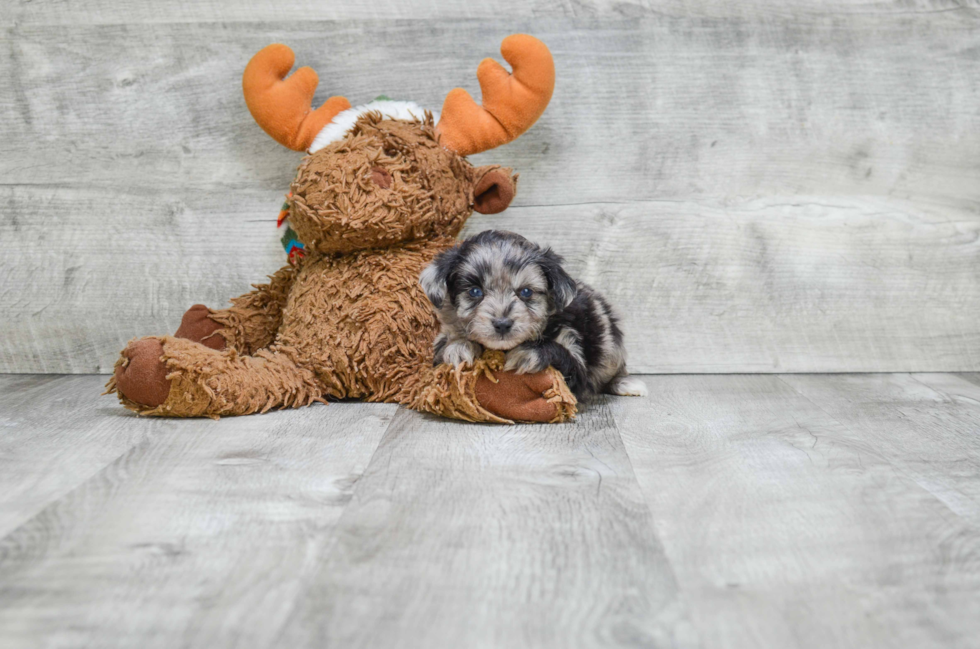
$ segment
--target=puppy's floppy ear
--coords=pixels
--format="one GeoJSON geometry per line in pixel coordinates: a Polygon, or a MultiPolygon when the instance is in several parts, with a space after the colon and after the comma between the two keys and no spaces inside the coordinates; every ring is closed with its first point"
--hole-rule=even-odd
{"type": "Polygon", "coordinates": [[[459,262],[462,256],[458,245],[437,255],[431,264],[424,269],[420,275],[419,282],[426,295],[435,308],[441,309],[447,297],[449,275],[459,262]]]}
{"type": "Polygon", "coordinates": [[[512,201],[516,194],[518,175],[512,175],[512,169],[496,166],[478,167],[473,193],[474,210],[484,214],[495,214],[504,211],[512,201]]]}
{"type": "Polygon", "coordinates": [[[563,258],[549,248],[541,251],[540,256],[537,262],[547,280],[557,309],[561,310],[567,307],[573,300],[577,292],[576,282],[566,272],[562,266],[563,258]]]}

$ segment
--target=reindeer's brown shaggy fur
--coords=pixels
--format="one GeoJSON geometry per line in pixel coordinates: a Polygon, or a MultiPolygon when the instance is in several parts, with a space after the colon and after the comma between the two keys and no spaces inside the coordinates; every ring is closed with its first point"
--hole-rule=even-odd
{"type": "MultiPolygon", "coordinates": [[[[118,392],[124,405],[143,414],[171,416],[216,416],[244,414],[307,404],[333,397],[399,402],[413,408],[466,420],[500,422],[517,419],[562,421],[575,413],[575,401],[559,374],[551,369],[538,375],[518,377],[501,371],[501,358],[488,355],[467,371],[446,366],[432,368],[432,341],[437,332],[437,322],[417,280],[422,269],[452,244],[474,206],[514,189],[474,196],[474,187],[514,184],[509,170],[494,167],[474,168],[462,157],[441,147],[430,116],[415,123],[369,114],[361,118],[345,139],[304,158],[292,187],[290,223],[306,246],[306,256],[296,268],[285,266],[265,284],[234,300],[227,310],[188,312],[181,329],[186,337],[140,338],[124,350],[107,389],[118,392]]],[[[481,211],[500,211],[487,203],[481,211]]]]}

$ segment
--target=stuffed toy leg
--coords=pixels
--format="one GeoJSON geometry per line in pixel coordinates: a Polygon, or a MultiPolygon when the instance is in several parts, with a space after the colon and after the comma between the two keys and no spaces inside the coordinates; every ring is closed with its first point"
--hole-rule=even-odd
{"type": "MultiPolygon", "coordinates": [[[[325,401],[324,395],[344,395],[341,378],[327,379],[295,362],[289,354],[264,347],[274,338],[281,319],[283,282],[291,279],[292,269],[284,269],[267,284],[233,301],[233,307],[215,312],[197,304],[187,311],[175,336],[147,337],[131,342],[119,357],[107,391],[118,393],[123,405],[143,415],[184,417],[241,415],[325,401]]],[[[559,373],[552,369],[537,374],[521,375],[502,371],[503,359],[501,353],[489,352],[471,368],[433,367],[429,356],[419,356],[419,362],[403,366],[399,390],[385,399],[366,397],[370,400],[391,400],[421,411],[467,421],[500,423],[566,421],[575,415],[576,402],[559,373]]]]}

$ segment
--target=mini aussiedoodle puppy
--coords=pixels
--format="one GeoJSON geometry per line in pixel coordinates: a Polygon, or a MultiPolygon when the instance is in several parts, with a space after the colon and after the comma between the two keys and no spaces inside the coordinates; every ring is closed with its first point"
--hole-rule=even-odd
{"type": "Polygon", "coordinates": [[[644,396],[647,388],[639,379],[628,377],[622,331],[608,302],[588,286],[572,279],[562,268],[562,258],[549,249],[541,247],[514,233],[490,230],[481,233],[440,254],[420,275],[420,284],[434,307],[442,327],[435,341],[434,363],[468,364],[482,354],[484,348],[506,350],[506,368],[521,373],[534,373],[551,366],[562,373],[569,387],[580,401],[586,401],[597,393],[644,396]]]}

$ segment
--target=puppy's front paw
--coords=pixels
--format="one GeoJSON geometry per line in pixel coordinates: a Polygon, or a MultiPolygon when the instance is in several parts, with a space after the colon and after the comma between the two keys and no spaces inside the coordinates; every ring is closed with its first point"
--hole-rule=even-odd
{"type": "Polygon", "coordinates": [[[544,370],[549,365],[542,358],[540,353],[536,349],[520,346],[507,352],[505,356],[505,363],[504,367],[505,371],[513,371],[518,374],[533,374],[544,370]]]}
{"type": "Polygon", "coordinates": [[[483,352],[482,346],[477,343],[466,340],[457,340],[448,343],[442,351],[441,362],[450,364],[454,366],[458,366],[462,364],[471,365],[483,352]]]}

